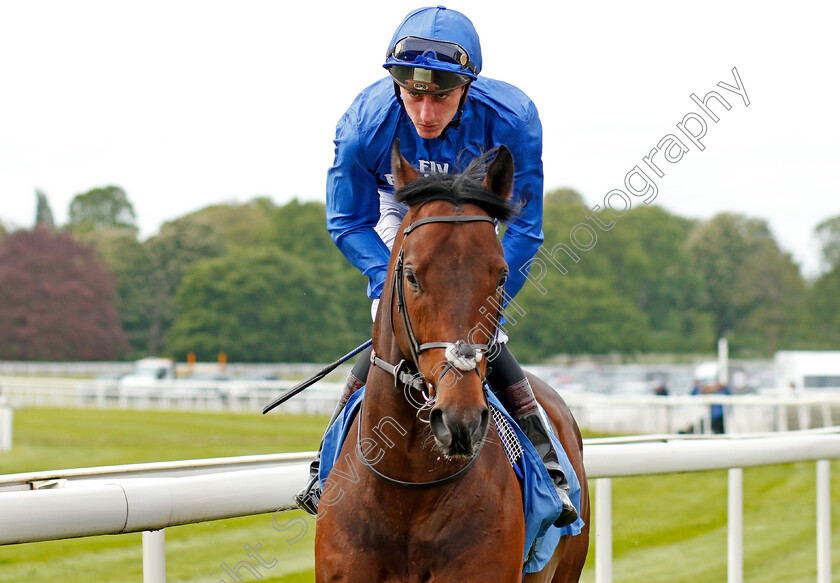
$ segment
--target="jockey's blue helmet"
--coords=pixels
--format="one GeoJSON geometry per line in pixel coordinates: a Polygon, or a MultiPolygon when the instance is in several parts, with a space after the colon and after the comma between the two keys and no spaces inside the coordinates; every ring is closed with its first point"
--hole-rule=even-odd
{"type": "Polygon", "coordinates": [[[416,9],[406,16],[395,32],[389,45],[384,66],[392,76],[396,84],[410,91],[435,94],[445,93],[474,81],[483,67],[479,37],[471,21],[460,12],[437,6],[416,9]]]}

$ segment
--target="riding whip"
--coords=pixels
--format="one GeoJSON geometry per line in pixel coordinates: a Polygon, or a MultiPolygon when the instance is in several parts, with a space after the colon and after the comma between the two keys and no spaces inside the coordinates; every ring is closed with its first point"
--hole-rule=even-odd
{"type": "Polygon", "coordinates": [[[340,365],[367,348],[372,344],[372,338],[368,340],[329,365],[322,369],[314,375],[303,381],[276,398],[263,408],[263,414],[265,414],[288,400],[323,378],[340,365]]]}

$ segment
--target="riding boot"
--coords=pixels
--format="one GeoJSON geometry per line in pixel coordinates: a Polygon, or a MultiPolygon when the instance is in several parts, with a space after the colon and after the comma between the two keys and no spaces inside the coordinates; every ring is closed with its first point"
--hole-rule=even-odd
{"type": "Polygon", "coordinates": [[[561,515],[555,520],[554,525],[558,527],[566,526],[574,522],[578,516],[577,512],[569,497],[570,487],[564,472],[560,464],[557,452],[550,437],[551,433],[544,419],[536,405],[535,398],[527,378],[505,389],[505,393],[510,402],[522,405],[528,401],[533,399],[533,407],[525,407],[525,413],[518,406],[514,417],[521,429],[532,443],[543,462],[554,484],[563,507],[561,515]]]}
{"type": "MultiPolygon", "coordinates": [[[[310,466],[310,476],[306,484],[293,498],[298,507],[312,515],[317,515],[321,492],[321,486],[319,482],[319,474],[321,455],[321,451],[323,447],[323,438],[318,451],[310,466]]],[[[327,426],[327,431],[341,414],[350,397],[366,383],[359,379],[351,372],[348,376],[342,395],[327,426]]]]}

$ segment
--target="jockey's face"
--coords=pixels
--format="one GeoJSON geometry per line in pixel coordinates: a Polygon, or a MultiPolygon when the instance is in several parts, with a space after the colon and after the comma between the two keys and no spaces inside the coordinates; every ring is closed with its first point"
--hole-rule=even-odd
{"type": "Polygon", "coordinates": [[[456,114],[465,88],[463,85],[445,94],[435,95],[426,93],[412,92],[400,86],[400,92],[406,111],[418,134],[422,138],[429,139],[438,137],[456,114]]]}

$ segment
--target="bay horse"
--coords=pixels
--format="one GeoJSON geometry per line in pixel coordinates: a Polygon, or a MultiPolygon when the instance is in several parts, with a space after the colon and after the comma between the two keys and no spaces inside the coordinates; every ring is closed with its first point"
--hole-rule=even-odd
{"type": "MultiPolygon", "coordinates": [[[[411,184],[408,212],[397,235],[373,332],[374,364],[370,370],[361,407],[349,429],[339,457],[321,497],[315,538],[316,582],[522,582],[525,532],[521,488],[490,418],[483,382],[488,363],[484,354],[495,333],[486,326],[488,312],[498,318],[500,296],[508,270],[495,228],[495,220],[509,218],[513,172],[513,158],[504,146],[499,148],[481,184],[467,173],[424,178],[403,158],[395,141],[391,161],[398,194],[411,184]]],[[[543,571],[524,576],[528,583],[570,583],[578,581],[588,551],[590,510],[579,429],[566,404],[547,384],[529,373],[528,378],[574,468],[582,487],[580,515],[586,524],[580,535],[563,537],[543,571]]]]}

